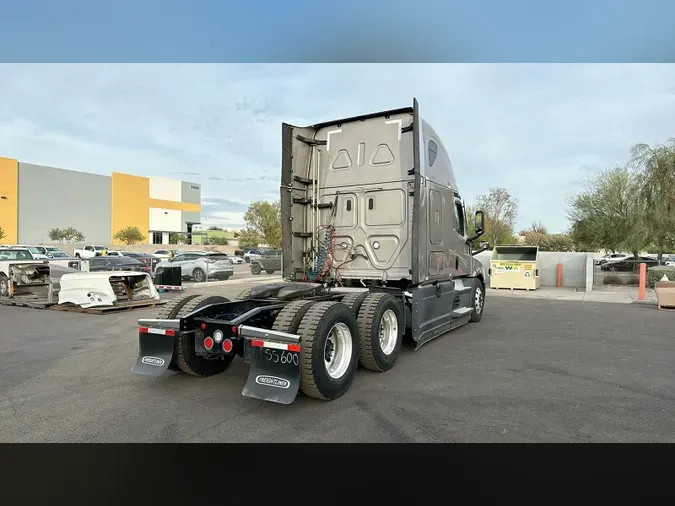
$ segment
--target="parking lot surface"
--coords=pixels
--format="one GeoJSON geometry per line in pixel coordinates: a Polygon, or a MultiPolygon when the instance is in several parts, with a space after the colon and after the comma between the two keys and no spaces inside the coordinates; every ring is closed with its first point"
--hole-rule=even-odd
{"type": "MultiPolygon", "coordinates": [[[[139,310],[108,315],[93,315],[0,306],[0,442],[628,442],[675,442],[675,407],[673,315],[644,306],[490,297],[483,320],[446,334],[415,351],[407,345],[393,370],[380,374],[360,370],[347,394],[333,402],[323,402],[300,396],[290,407],[265,403],[240,396],[248,371],[240,358],[223,374],[204,379],[173,373],[155,379],[130,374],[137,354],[137,318],[152,317],[157,310],[139,310]]],[[[232,281],[229,285],[198,290],[203,293],[233,296],[246,285],[232,281]]]]}

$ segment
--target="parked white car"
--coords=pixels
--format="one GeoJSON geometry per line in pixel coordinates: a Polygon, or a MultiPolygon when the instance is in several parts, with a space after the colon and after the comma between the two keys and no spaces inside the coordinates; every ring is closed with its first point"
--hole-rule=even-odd
{"type": "Polygon", "coordinates": [[[256,259],[260,259],[263,253],[263,250],[257,249],[253,249],[246,251],[244,254],[244,260],[246,263],[250,263],[251,261],[256,259]]]}
{"type": "Polygon", "coordinates": [[[174,257],[166,260],[162,260],[155,268],[155,275],[166,267],[181,266],[181,276],[185,279],[192,279],[197,282],[203,282],[210,278],[225,280],[229,279],[233,274],[233,265],[229,257],[223,253],[209,252],[188,252],[179,253],[174,257]]]}
{"type": "Polygon", "coordinates": [[[163,260],[166,260],[172,257],[171,251],[163,249],[159,249],[155,251],[154,251],[153,255],[163,260]]]}

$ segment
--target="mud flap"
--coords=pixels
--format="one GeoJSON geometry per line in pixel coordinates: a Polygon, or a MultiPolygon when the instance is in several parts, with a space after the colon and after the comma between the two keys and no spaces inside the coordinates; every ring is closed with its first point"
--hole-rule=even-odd
{"type": "Polygon", "coordinates": [[[175,336],[175,331],[168,329],[159,329],[149,328],[145,332],[139,331],[139,354],[136,363],[131,373],[142,375],[151,376],[159,376],[165,373],[172,362],[175,336]]]}
{"type": "Polygon", "coordinates": [[[247,382],[242,392],[242,396],[283,404],[291,404],[297,396],[300,384],[299,352],[289,350],[290,346],[280,343],[258,340],[254,340],[251,344],[251,360],[247,382]]]}

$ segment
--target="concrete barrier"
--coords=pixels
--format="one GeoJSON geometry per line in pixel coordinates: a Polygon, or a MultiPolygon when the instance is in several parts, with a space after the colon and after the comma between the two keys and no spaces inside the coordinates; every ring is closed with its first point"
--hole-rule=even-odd
{"type": "MultiPolygon", "coordinates": [[[[581,291],[591,292],[593,284],[593,257],[594,253],[580,252],[545,252],[539,251],[539,264],[540,286],[556,287],[557,265],[562,263],[562,287],[577,288],[581,291]]],[[[479,260],[487,270],[490,266],[490,258],[493,252],[489,250],[476,255],[475,258],[479,260]]]]}

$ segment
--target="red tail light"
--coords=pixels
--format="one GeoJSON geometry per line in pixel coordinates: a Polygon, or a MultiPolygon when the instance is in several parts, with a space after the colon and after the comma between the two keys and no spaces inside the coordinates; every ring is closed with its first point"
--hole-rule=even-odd
{"type": "Polygon", "coordinates": [[[215,259],[207,258],[205,261],[210,264],[215,263],[216,261],[215,259]]]}
{"type": "Polygon", "coordinates": [[[204,345],[205,349],[209,351],[212,350],[214,343],[213,339],[210,337],[206,337],[204,340],[204,345]]]}
{"type": "Polygon", "coordinates": [[[227,339],[226,338],[223,342],[222,346],[223,350],[225,353],[229,353],[231,352],[233,348],[233,344],[231,340],[227,339]]]}

